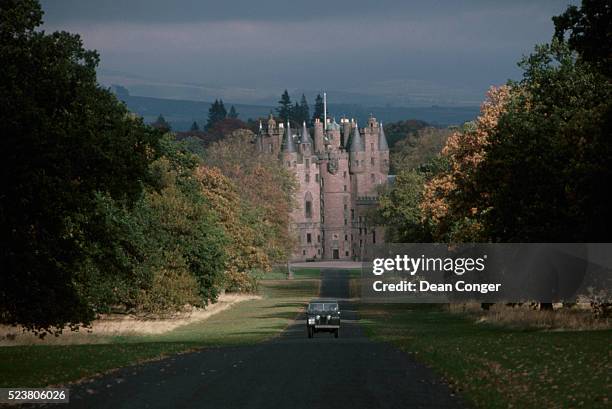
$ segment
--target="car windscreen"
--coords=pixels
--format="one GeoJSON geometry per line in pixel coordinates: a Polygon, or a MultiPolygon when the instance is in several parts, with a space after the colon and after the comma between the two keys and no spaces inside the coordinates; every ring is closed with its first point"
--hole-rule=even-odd
{"type": "Polygon", "coordinates": [[[309,304],[308,310],[313,312],[326,311],[338,311],[338,304],[336,303],[313,303],[309,304]]]}

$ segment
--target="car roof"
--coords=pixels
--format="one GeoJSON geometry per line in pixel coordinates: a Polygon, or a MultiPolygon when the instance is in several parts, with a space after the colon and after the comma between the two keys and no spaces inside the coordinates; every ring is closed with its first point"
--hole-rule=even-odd
{"type": "Polygon", "coordinates": [[[315,300],[311,300],[309,303],[311,304],[314,303],[338,303],[338,301],[334,299],[319,299],[315,300]]]}

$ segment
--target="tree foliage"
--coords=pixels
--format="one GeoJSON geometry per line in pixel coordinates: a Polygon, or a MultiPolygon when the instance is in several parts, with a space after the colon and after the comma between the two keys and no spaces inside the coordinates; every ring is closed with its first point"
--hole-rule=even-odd
{"type": "Polygon", "coordinates": [[[175,310],[188,303],[202,305],[214,299],[223,281],[226,235],[194,176],[197,159],[155,128],[146,126],[120,103],[111,92],[97,85],[95,70],[98,60],[98,53],[84,49],[79,36],[63,32],[47,34],[35,28],[41,24],[42,11],[37,1],[2,1],[0,11],[0,98],[3,107],[0,113],[0,148],[2,175],[0,202],[0,321],[42,331],[91,321],[97,313],[117,309],[147,313],[175,310]]]}
{"type": "Polygon", "coordinates": [[[551,45],[537,46],[535,52],[521,62],[525,77],[515,88],[507,113],[503,115],[487,149],[487,159],[475,178],[490,194],[487,200],[491,209],[484,217],[490,239],[497,241],[560,241],[573,242],[609,240],[611,221],[609,210],[611,205],[608,182],[612,174],[612,143],[611,136],[612,105],[612,87],[610,81],[589,63],[579,58],[565,44],[555,40],[551,45]]]}
{"type": "Polygon", "coordinates": [[[290,222],[290,212],[295,205],[293,195],[296,188],[296,182],[294,176],[285,169],[276,157],[258,151],[254,143],[254,134],[247,130],[238,130],[228,137],[211,145],[206,151],[205,160],[205,165],[217,168],[235,184],[238,193],[245,206],[253,210],[251,214],[258,224],[259,233],[266,244],[266,252],[270,261],[274,263],[285,261],[290,254],[295,244],[289,230],[290,222]]]}
{"type": "Polygon", "coordinates": [[[488,206],[478,207],[480,199],[487,196],[490,192],[483,191],[477,184],[474,178],[475,172],[485,159],[485,150],[510,97],[510,86],[492,87],[487,94],[487,98],[481,107],[481,113],[474,123],[468,123],[464,125],[462,130],[455,132],[449,136],[441,154],[448,162],[449,166],[448,170],[438,174],[426,183],[421,209],[425,218],[434,226],[434,237],[439,240],[460,241],[479,241],[483,240],[482,224],[480,220],[482,214],[489,210],[488,206]]]}
{"type": "Polygon", "coordinates": [[[577,51],[582,58],[608,77],[612,77],[612,6],[608,0],[583,0],[582,5],[578,7],[574,5],[569,6],[565,12],[553,18],[555,29],[555,37],[558,42],[563,43],[568,32],[567,42],[570,49],[577,51]]]}
{"type": "Polygon", "coordinates": [[[311,122],[313,125],[317,118],[318,119],[322,122],[324,118],[324,104],[322,96],[318,93],[317,96],[315,100],[314,110],[311,122]]]}
{"type": "Polygon", "coordinates": [[[215,99],[214,103],[213,103],[209,109],[207,122],[206,127],[206,131],[212,128],[219,122],[225,120],[227,116],[227,112],[225,107],[223,101],[219,99],[215,99]]]}

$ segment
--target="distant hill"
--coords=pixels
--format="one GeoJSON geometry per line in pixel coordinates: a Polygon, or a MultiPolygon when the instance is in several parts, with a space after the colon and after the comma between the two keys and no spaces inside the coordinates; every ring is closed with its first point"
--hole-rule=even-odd
{"type": "MultiPolygon", "coordinates": [[[[338,119],[343,116],[357,119],[361,123],[365,123],[370,114],[385,122],[394,122],[402,120],[413,119],[424,121],[430,124],[442,126],[462,123],[474,119],[479,111],[479,107],[392,107],[367,107],[357,104],[336,104],[330,103],[328,107],[330,114],[338,119]]],[[[188,130],[193,122],[197,121],[202,127],[205,123],[211,103],[209,102],[148,97],[131,95],[126,88],[114,85],[113,90],[121,100],[125,102],[129,109],[144,118],[145,122],[150,123],[154,122],[159,114],[163,114],[174,130],[180,131],[188,130]]],[[[251,118],[267,117],[276,107],[260,105],[233,104],[229,101],[224,101],[227,109],[234,105],[241,120],[246,121],[251,118]]]]}

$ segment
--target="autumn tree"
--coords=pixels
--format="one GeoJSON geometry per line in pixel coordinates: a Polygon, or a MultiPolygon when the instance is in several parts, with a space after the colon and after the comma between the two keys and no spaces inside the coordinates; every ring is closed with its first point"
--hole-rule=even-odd
{"type": "Polygon", "coordinates": [[[226,138],[213,144],[207,149],[204,161],[207,166],[218,168],[224,175],[234,182],[241,200],[250,208],[254,209],[254,217],[261,222],[259,232],[266,243],[266,249],[269,260],[273,263],[285,261],[292,251],[296,241],[290,232],[290,212],[295,206],[293,194],[296,188],[296,182],[294,176],[285,169],[275,156],[257,151],[254,142],[254,134],[247,130],[238,130],[226,138]]]}
{"type": "Polygon", "coordinates": [[[450,134],[442,151],[442,157],[448,161],[449,168],[434,177],[426,184],[421,207],[424,219],[434,226],[434,238],[438,240],[462,242],[481,241],[485,239],[486,233],[483,229],[482,214],[490,210],[485,200],[490,193],[480,187],[474,177],[475,171],[485,159],[485,150],[491,135],[495,131],[500,117],[505,110],[510,96],[510,86],[491,87],[482,106],[480,115],[475,122],[464,125],[462,129],[450,134]]]}
{"type": "Polygon", "coordinates": [[[225,247],[228,257],[225,265],[224,280],[224,287],[231,291],[255,291],[257,281],[257,273],[271,268],[269,259],[266,250],[266,243],[259,231],[263,227],[256,215],[256,209],[249,208],[247,203],[243,202],[234,183],[227,177],[223,175],[219,169],[199,165],[196,175],[202,191],[220,222],[229,240],[225,247]]]}

